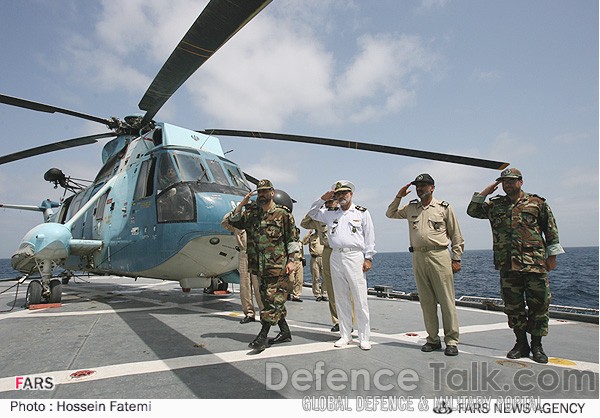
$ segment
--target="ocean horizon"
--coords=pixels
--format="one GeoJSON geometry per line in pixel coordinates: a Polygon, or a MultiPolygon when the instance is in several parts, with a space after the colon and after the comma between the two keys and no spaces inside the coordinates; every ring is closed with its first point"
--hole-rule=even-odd
{"type": "MultiPolygon", "coordinates": [[[[549,274],[550,287],[552,295],[552,304],[597,309],[599,305],[599,246],[593,247],[567,247],[564,254],[558,256],[557,268],[549,274]]],[[[500,297],[499,284],[499,272],[493,268],[493,250],[465,250],[462,259],[462,270],[455,275],[455,290],[456,298],[463,296],[472,296],[496,298],[500,297]]],[[[382,252],[375,255],[373,268],[367,275],[368,287],[372,288],[378,285],[389,286],[396,291],[411,293],[417,293],[412,268],[412,257],[410,252],[382,252]]],[[[13,278],[21,276],[18,272],[12,269],[10,259],[0,259],[0,278],[13,278]]],[[[304,269],[304,283],[311,283],[309,264],[310,255],[306,251],[307,265],[304,269]]]]}

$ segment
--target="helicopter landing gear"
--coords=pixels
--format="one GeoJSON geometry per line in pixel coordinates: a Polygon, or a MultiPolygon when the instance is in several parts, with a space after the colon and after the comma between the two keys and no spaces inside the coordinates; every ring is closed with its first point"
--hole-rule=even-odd
{"type": "Polygon", "coordinates": [[[67,285],[73,276],[72,272],[69,270],[64,270],[59,274],[60,280],[63,285],[67,285]]]}
{"type": "Polygon", "coordinates": [[[222,294],[227,293],[228,285],[228,283],[221,280],[222,279],[216,278],[212,278],[211,281],[211,286],[204,289],[204,293],[209,294],[222,294]]]}
{"type": "Polygon", "coordinates": [[[52,279],[49,284],[44,284],[44,282],[39,280],[32,280],[29,284],[27,289],[25,307],[42,303],[61,303],[62,297],[62,284],[60,279],[52,279]]]}
{"type": "Polygon", "coordinates": [[[26,302],[25,306],[28,308],[32,305],[43,303],[60,303],[62,299],[62,280],[57,278],[52,278],[52,272],[56,266],[55,261],[45,260],[41,260],[36,263],[41,276],[41,280],[32,280],[29,284],[26,295],[26,302]]]}
{"type": "Polygon", "coordinates": [[[52,279],[50,282],[49,287],[48,303],[60,303],[62,298],[62,284],[61,280],[57,279],[52,279]]]}
{"type": "Polygon", "coordinates": [[[26,296],[26,301],[25,306],[28,307],[31,305],[41,303],[42,295],[42,283],[38,280],[32,280],[29,284],[27,289],[26,296]]]}

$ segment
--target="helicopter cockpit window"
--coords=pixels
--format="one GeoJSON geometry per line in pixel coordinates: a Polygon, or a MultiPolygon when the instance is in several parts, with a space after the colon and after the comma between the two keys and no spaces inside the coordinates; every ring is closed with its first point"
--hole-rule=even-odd
{"type": "Polygon", "coordinates": [[[238,188],[245,190],[250,190],[246,182],[242,173],[239,168],[235,166],[230,164],[224,163],[224,166],[227,172],[232,181],[233,185],[238,188]]]}
{"type": "Polygon", "coordinates": [[[183,181],[195,181],[205,183],[211,182],[209,175],[201,158],[198,156],[191,154],[175,154],[175,159],[177,164],[183,181]]]}
{"type": "Polygon", "coordinates": [[[229,186],[230,185],[226,175],[223,169],[218,161],[214,160],[207,160],[208,165],[211,172],[212,173],[216,183],[223,185],[229,186]]]}
{"type": "Polygon", "coordinates": [[[159,192],[166,189],[172,185],[181,181],[176,169],[175,165],[172,160],[169,154],[162,154],[159,156],[158,165],[157,188],[157,192],[159,192]]]}

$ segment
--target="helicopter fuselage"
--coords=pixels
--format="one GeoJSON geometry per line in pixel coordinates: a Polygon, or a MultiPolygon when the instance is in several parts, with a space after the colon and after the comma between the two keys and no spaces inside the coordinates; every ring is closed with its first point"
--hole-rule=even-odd
{"type": "Polygon", "coordinates": [[[237,249],[235,237],[220,225],[223,216],[238,204],[250,189],[237,165],[224,157],[219,139],[171,125],[158,123],[156,128],[139,137],[119,136],[106,145],[103,155],[104,165],[92,185],[65,200],[58,211],[49,220],[54,226],[47,224],[38,225],[26,235],[13,259],[13,267],[28,274],[44,257],[66,269],[102,274],[153,278],[179,281],[183,288],[208,287],[216,277],[225,282],[239,282],[237,249]]]}

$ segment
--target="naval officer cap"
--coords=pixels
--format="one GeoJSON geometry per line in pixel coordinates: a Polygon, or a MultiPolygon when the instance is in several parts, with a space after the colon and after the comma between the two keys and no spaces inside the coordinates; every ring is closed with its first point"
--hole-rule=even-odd
{"type": "Polygon", "coordinates": [[[332,187],[335,193],[336,192],[349,191],[353,193],[355,189],[355,188],[354,184],[346,180],[338,180],[332,187]]]}
{"type": "Polygon", "coordinates": [[[264,190],[269,190],[273,189],[273,186],[270,180],[266,179],[263,179],[259,181],[257,185],[257,191],[264,190]]]}
{"type": "Polygon", "coordinates": [[[425,173],[424,173],[417,176],[414,181],[411,182],[412,185],[417,185],[418,183],[422,183],[434,185],[435,184],[434,180],[429,174],[425,173]]]}
{"type": "Polygon", "coordinates": [[[501,181],[504,179],[522,179],[522,175],[521,171],[515,168],[508,168],[501,172],[500,178],[499,176],[496,180],[497,181],[501,181]]]}

